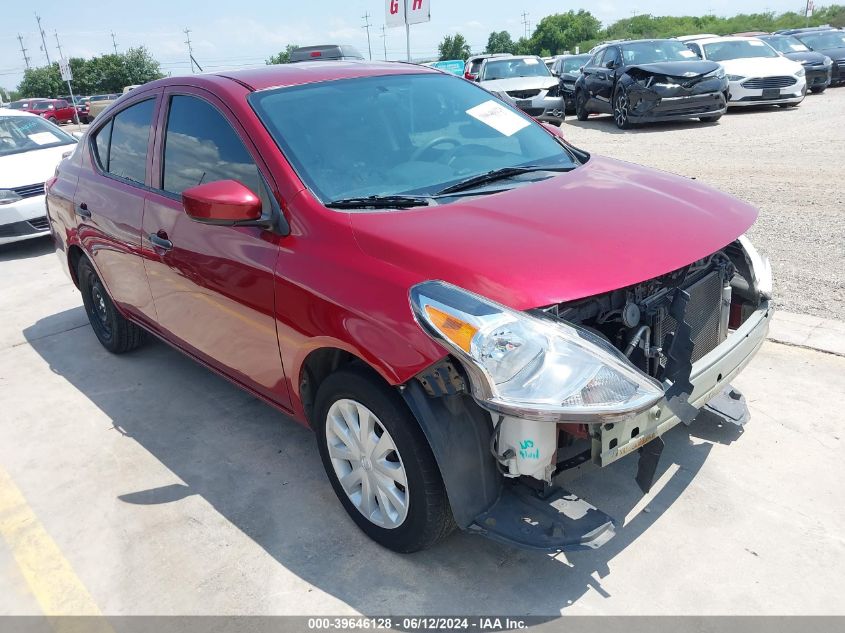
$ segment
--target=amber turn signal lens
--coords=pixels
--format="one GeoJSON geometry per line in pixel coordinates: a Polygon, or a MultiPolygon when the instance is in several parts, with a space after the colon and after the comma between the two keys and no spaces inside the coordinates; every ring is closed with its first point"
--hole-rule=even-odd
{"type": "Polygon", "coordinates": [[[478,331],[476,327],[458,319],[453,316],[428,304],[425,308],[426,313],[432,324],[446,337],[453,343],[468,353],[470,353],[471,340],[478,331]]]}

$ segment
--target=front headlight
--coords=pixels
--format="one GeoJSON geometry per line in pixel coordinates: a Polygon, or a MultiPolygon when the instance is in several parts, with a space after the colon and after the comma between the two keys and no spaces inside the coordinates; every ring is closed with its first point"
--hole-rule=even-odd
{"type": "Polygon", "coordinates": [[[6,189],[0,189],[0,205],[8,204],[22,200],[22,197],[18,195],[15,191],[6,189]]]}
{"type": "Polygon", "coordinates": [[[418,322],[429,335],[446,346],[461,362],[469,374],[473,395],[482,406],[504,414],[536,420],[598,422],[626,417],[649,408],[664,396],[662,385],[634,367],[622,353],[602,338],[580,327],[514,310],[442,281],[427,281],[413,287],[410,292],[411,307],[418,322]]]}
{"type": "Polygon", "coordinates": [[[746,79],[746,77],[738,75],[729,75],[731,74],[727,75],[728,80],[732,82],[742,81],[742,80],[746,79]]]}
{"type": "Polygon", "coordinates": [[[804,68],[805,67],[801,67],[795,74],[796,77],[801,77],[805,76],[806,72],[804,68]]]}
{"type": "Polygon", "coordinates": [[[745,251],[751,264],[754,285],[761,296],[768,299],[772,297],[773,289],[773,279],[770,260],[759,253],[746,235],[741,235],[738,240],[745,251]]]}
{"type": "Polygon", "coordinates": [[[833,62],[834,61],[830,58],[826,56],[825,56],[823,61],[823,65],[826,67],[832,66],[833,62]]]}
{"type": "Polygon", "coordinates": [[[724,68],[720,65],[717,69],[706,74],[705,76],[708,77],[724,78],[726,75],[724,68]]]}

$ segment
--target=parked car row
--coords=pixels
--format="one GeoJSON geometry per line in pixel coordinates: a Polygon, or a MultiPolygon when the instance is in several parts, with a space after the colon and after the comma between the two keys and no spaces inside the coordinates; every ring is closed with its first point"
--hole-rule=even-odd
{"type": "Polygon", "coordinates": [[[716,122],[728,108],[755,105],[798,106],[808,92],[821,93],[830,85],[845,84],[845,31],[824,27],[779,32],[774,34],[746,33],[724,37],[713,34],[701,34],[661,40],[630,40],[603,42],[584,55],[562,55],[550,60],[551,73],[558,77],[560,93],[565,103],[565,110],[583,120],[593,113],[610,113],[617,125],[623,129],[642,122],[696,118],[706,122],[716,122]]]}
{"type": "Polygon", "coordinates": [[[40,116],[56,124],[60,124],[74,122],[76,118],[76,107],[71,103],[64,99],[32,98],[34,99],[23,99],[11,102],[7,107],[14,110],[20,110],[40,116]]]}

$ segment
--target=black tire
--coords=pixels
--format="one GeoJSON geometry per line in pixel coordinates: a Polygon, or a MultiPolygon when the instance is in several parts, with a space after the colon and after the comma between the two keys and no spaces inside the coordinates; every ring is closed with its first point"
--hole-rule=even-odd
{"type": "Polygon", "coordinates": [[[615,93],[613,99],[613,111],[612,115],[615,123],[619,129],[626,130],[631,128],[632,124],[630,120],[629,112],[630,104],[628,95],[624,87],[619,87],[615,93]]]}
{"type": "Polygon", "coordinates": [[[575,112],[577,120],[582,121],[586,121],[589,116],[589,112],[586,107],[587,98],[582,89],[576,92],[575,99],[575,112]]]}
{"type": "Polygon", "coordinates": [[[454,530],[455,526],[442,478],[429,445],[417,422],[399,395],[366,368],[350,367],[331,374],[320,386],[316,395],[314,424],[321,458],[329,480],[339,500],[351,518],[366,535],[384,547],[402,553],[409,553],[429,548],[454,530]],[[386,430],[396,446],[397,457],[404,467],[407,480],[407,513],[400,525],[390,528],[381,527],[365,516],[350,499],[340,482],[329,454],[327,427],[329,411],[334,403],[344,399],[354,400],[370,410],[378,419],[378,423],[386,430]]]}
{"type": "Polygon", "coordinates": [[[718,115],[702,117],[699,117],[700,122],[707,123],[714,123],[718,121],[723,116],[720,114],[718,115]]]}
{"type": "Polygon", "coordinates": [[[85,309],[94,332],[101,344],[109,351],[116,354],[124,353],[135,349],[143,342],[144,332],[141,328],[123,317],[117,310],[93,267],[86,258],[82,257],[79,262],[77,269],[77,277],[85,309]]]}
{"type": "Polygon", "coordinates": [[[818,86],[817,87],[813,87],[809,90],[814,94],[820,94],[826,91],[827,86],[818,86]]]}

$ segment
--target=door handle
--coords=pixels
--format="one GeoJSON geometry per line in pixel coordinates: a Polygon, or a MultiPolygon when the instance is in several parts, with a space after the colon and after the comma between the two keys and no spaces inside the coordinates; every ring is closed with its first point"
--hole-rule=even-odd
{"type": "Polygon", "coordinates": [[[76,213],[80,216],[85,218],[89,218],[93,215],[84,201],[76,206],[76,213]]]}
{"type": "Polygon", "coordinates": [[[156,234],[157,233],[153,233],[148,236],[152,244],[156,247],[166,251],[173,249],[173,243],[169,240],[156,234]]]}

